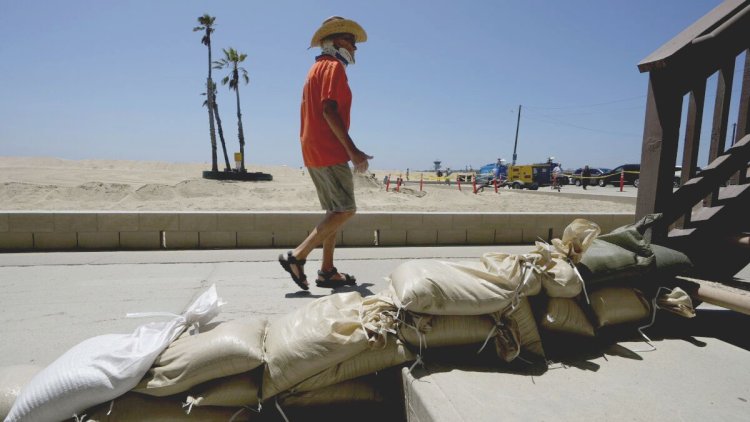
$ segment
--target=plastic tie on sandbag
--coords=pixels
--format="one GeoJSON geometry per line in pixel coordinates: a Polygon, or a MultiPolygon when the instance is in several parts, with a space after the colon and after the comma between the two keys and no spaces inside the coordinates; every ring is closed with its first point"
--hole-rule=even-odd
{"type": "Polygon", "coordinates": [[[203,397],[200,397],[196,398],[192,396],[188,396],[186,400],[186,402],[182,403],[182,408],[187,408],[185,412],[188,416],[190,413],[194,405],[199,405],[203,401],[203,397]]]}
{"type": "Polygon", "coordinates": [[[662,286],[658,290],[651,302],[652,304],[652,315],[650,323],[646,325],[639,327],[638,331],[644,339],[646,343],[650,346],[650,349],[634,350],[630,351],[637,352],[650,352],[658,349],[652,344],[652,340],[647,336],[643,330],[647,329],[655,324],[657,310],[662,308],[658,305],[657,300],[663,290],[671,292],[673,290],[662,286]]]}
{"type": "Polygon", "coordinates": [[[284,420],[286,422],[290,422],[289,420],[283,411],[278,401],[278,399],[277,397],[274,401],[277,409],[284,420]]]}

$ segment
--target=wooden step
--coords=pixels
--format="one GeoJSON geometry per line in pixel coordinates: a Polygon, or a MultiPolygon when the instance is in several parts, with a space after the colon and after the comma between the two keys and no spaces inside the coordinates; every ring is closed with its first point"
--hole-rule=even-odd
{"type": "Polygon", "coordinates": [[[723,204],[718,206],[710,207],[703,207],[692,213],[690,222],[696,226],[706,222],[712,219],[716,215],[720,213],[725,207],[723,204]]]}
{"type": "Polygon", "coordinates": [[[731,185],[724,187],[720,188],[718,198],[719,202],[725,202],[740,199],[743,195],[750,194],[750,183],[747,184],[731,185]]]}

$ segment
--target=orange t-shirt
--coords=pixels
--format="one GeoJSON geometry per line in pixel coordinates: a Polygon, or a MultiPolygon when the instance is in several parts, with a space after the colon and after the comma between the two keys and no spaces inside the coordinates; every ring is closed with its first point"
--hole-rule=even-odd
{"type": "Polygon", "coordinates": [[[326,55],[320,55],[309,71],[303,90],[301,109],[301,121],[300,138],[304,163],[306,167],[321,167],[334,165],[347,162],[349,157],[344,147],[335,135],[325,119],[323,113],[323,100],[334,100],[337,104],[337,110],[348,132],[350,122],[350,112],[352,96],[343,64],[333,57],[326,55]]]}

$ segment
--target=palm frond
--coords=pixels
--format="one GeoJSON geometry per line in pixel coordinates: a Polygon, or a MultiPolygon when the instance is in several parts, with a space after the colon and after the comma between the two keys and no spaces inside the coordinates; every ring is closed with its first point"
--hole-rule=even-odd
{"type": "MultiPolygon", "coordinates": [[[[221,82],[224,86],[225,85],[230,81],[230,77],[229,76],[225,76],[222,80],[221,82]]],[[[231,88],[231,83],[230,86],[231,88]]]]}
{"type": "Polygon", "coordinates": [[[195,32],[205,30],[205,27],[203,26],[196,26],[198,27],[194,27],[193,30],[195,32]]]}

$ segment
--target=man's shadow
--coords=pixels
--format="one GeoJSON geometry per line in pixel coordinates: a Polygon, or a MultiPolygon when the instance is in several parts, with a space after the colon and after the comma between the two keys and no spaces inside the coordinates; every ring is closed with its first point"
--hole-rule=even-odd
{"type": "MultiPolygon", "coordinates": [[[[359,292],[361,296],[365,297],[375,294],[368,288],[375,285],[372,283],[364,283],[352,286],[346,285],[340,287],[328,289],[329,294],[314,294],[310,291],[300,290],[299,291],[285,294],[285,298],[295,299],[296,298],[319,298],[327,296],[334,293],[341,293],[354,291],[359,292]]],[[[314,283],[310,288],[315,288],[314,283]]]]}

